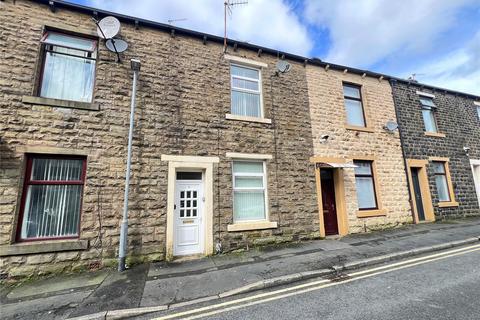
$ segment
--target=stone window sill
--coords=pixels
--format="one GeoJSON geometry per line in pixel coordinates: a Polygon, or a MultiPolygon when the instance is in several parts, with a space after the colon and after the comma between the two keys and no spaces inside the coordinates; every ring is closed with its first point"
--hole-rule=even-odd
{"type": "Polygon", "coordinates": [[[438,203],[438,207],[442,208],[447,207],[458,207],[459,205],[459,203],[455,201],[451,201],[447,202],[440,202],[438,203]]]}
{"type": "Polygon", "coordinates": [[[370,127],[355,126],[346,124],[344,129],[356,131],[367,132],[373,133],[374,131],[374,129],[370,127]]]}
{"type": "Polygon", "coordinates": [[[35,96],[22,96],[22,102],[27,104],[38,105],[57,107],[65,108],[78,109],[93,111],[99,111],[100,109],[99,105],[94,103],[90,103],[73,101],[56,99],[39,97],[35,96]]]}
{"type": "Polygon", "coordinates": [[[263,118],[256,117],[242,116],[231,114],[226,114],[226,119],[231,120],[243,121],[261,123],[270,124],[272,123],[271,119],[263,118]]]}
{"type": "Polygon", "coordinates": [[[30,254],[45,253],[54,252],[69,251],[84,250],[88,249],[88,240],[80,240],[76,239],[74,240],[63,240],[41,241],[11,244],[12,245],[4,245],[0,246],[0,256],[12,256],[30,254]]]}
{"type": "Polygon", "coordinates": [[[385,209],[377,209],[373,210],[358,210],[356,213],[357,217],[360,218],[375,217],[382,216],[386,216],[387,210],[385,209]]]}
{"type": "Polygon", "coordinates": [[[443,138],[447,136],[446,135],[442,133],[430,132],[424,132],[425,136],[435,137],[439,137],[443,138]]]}
{"type": "Polygon", "coordinates": [[[227,230],[230,232],[241,231],[258,230],[267,229],[277,228],[277,222],[263,221],[257,221],[253,222],[242,222],[231,224],[227,226],[227,230]]]}

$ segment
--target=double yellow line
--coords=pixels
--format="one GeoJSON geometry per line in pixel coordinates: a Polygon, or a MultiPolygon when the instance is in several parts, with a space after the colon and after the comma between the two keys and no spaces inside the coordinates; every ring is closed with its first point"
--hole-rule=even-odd
{"type": "Polygon", "coordinates": [[[325,279],[310,282],[290,287],[224,302],[195,309],[174,313],[156,318],[155,320],[163,320],[180,318],[183,319],[196,319],[234,310],[258,304],[264,303],[297,295],[354,281],[375,276],[381,274],[428,263],[443,259],[473,252],[480,250],[480,244],[470,246],[412,259],[351,273],[346,274],[346,280],[332,282],[331,280],[325,279]]]}

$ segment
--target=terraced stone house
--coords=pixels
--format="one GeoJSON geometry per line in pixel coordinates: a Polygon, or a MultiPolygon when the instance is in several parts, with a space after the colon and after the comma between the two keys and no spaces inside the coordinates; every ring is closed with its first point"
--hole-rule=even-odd
{"type": "Polygon", "coordinates": [[[130,45],[120,56],[120,64],[99,38],[92,17],[99,19],[112,13],[54,1],[0,1],[2,20],[0,27],[2,43],[0,119],[1,158],[0,173],[0,254],[2,273],[14,275],[116,263],[122,210],[132,78],[129,59],[138,58],[141,62],[137,91],[130,194],[128,248],[130,257],[155,260],[187,255],[206,255],[260,244],[319,238],[319,228],[314,169],[309,159],[313,152],[305,63],[304,58],[256,46],[229,41],[226,54],[221,38],[143,20],[116,15],[122,24],[119,37],[130,45]],[[280,58],[291,65],[289,73],[278,74],[275,65],[280,58]]]}
{"type": "Polygon", "coordinates": [[[390,84],[383,75],[316,61],[307,66],[307,78],[314,153],[310,161],[316,165],[317,196],[320,215],[320,235],[343,235],[395,226],[404,223],[412,222],[401,142],[398,130],[389,130],[386,126],[389,122],[396,123],[396,116],[390,84]]]}
{"type": "Polygon", "coordinates": [[[432,221],[439,218],[452,217],[462,217],[480,214],[480,106],[480,97],[434,87],[410,81],[404,81],[399,79],[392,81],[393,94],[397,111],[403,148],[406,161],[415,222],[432,221]]]}

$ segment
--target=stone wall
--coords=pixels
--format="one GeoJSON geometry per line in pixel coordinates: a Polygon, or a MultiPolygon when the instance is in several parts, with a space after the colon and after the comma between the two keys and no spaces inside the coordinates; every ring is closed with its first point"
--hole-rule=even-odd
{"type": "Polygon", "coordinates": [[[208,156],[220,156],[220,163],[214,166],[214,243],[220,242],[226,251],[266,242],[290,241],[318,236],[318,218],[313,165],[307,160],[313,154],[305,69],[302,63],[291,61],[292,69],[288,74],[275,76],[275,64],[277,57],[241,49],[235,52],[229,47],[229,54],[257,60],[269,64],[262,72],[263,100],[265,117],[272,119],[272,124],[227,120],[224,115],[230,112],[229,62],[224,59],[221,44],[181,35],[172,36],[166,32],[142,26],[138,29],[127,23],[122,24],[121,37],[129,43],[129,49],[121,55],[122,63],[115,63],[115,56],[100,43],[97,62],[94,102],[99,104],[100,112],[22,103],[22,96],[30,96],[34,91],[40,40],[44,25],[95,35],[95,26],[90,16],[60,8],[53,13],[46,6],[27,1],[0,1],[2,21],[0,28],[1,49],[0,78],[0,148],[0,247],[20,246],[14,242],[24,170],[25,151],[83,154],[87,156],[87,173],[81,217],[80,240],[88,241],[90,246],[86,250],[1,257],[0,268],[11,275],[42,273],[82,267],[89,264],[114,263],[119,239],[119,226],[122,210],[131,85],[130,58],[139,58],[142,63],[137,94],[136,122],[134,135],[129,215],[129,255],[151,260],[163,260],[165,253],[167,178],[167,162],[161,162],[161,154],[208,156]],[[227,225],[233,221],[231,160],[225,157],[226,152],[262,153],[274,156],[267,163],[270,220],[278,222],[278,229],[243,232],[227,232],[227,225]]]}
{"type": "Polygon", "coordinates": [[[382,128],[390,120],[396,121],[391,89],[388,81],[343,72],[309,65],[307,69],[314,151],[315,156],[341,158],[353,160],[357,157],[374,156],[377,169],[376,176],[380,187],[377,191],[377,196],[386,210],[386,216],[363,218],[357,218],[358,208],[354,173],[354,169],[344,168],[345,198],[348,220],[349,232],[359,232],[412,222],[412,217],[400,140],[398,131],[391,133],[382,128]],[[343,82],[354,83],[361,86],[367,126],[373,132],[366,132],[346,129],[346,116],[343,93],[343,82]],[[320,138],[324,135],[330,135],[327,143],[322,143],[320,138]]]}
{"type": "Polygon", "coordinates": [[[444,208],[438,207],[438,195],[431,166],[427,166],[431,195],[435,214],[437,218],[473,215],[479,215],[480,211],[476,193],[469,159],[480,159],[480,126],[474,100],[461,95],[456,95],[438,90],[434,91],[412,83],[394,82],[394,97],[399,116],[399,124],[402,131],[405,155],[410,159],[427,159],[431,157],[442,157],[450,159],[449,164],[455,197],[460,206],[444,208]],[[436,118],[439,132],[443,133],[446,137],[438,137],[426,136],[419,98],[417,91],[433,94],[435,97],[433,101],[437,107],[436,118]],[[464,152],[463,147],[470,147],[469,156],[464,152]]]}

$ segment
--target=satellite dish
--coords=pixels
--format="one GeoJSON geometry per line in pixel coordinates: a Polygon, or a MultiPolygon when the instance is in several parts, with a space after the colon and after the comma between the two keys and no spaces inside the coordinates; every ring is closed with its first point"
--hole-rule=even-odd
{"type": "Polygon", "coordinates": [[[280,60],[276,63],[276,67],[279,72],[284,73],[288,72],[290,70],[291,66],[287,61],[284,60],[280,60]]]}
{"type": "Polygon", "coordinates": [[[106,40],[105,44],[109,51],[116,52],[120,53],[123,52],[128,48],[128,44],[124,40],[118,39],[109,39],[107,40],[106,40]]]}
{"type": "Polygon", "coordinates": [[[119,33],[120,29],[120,23],[118,19],[112,16],[108,16],[99,21],[97,28],[97,33],[100,38],[105,39],[109,39],[114,37],[119,33]]]}
{"type": "Polygon", "coordinates": [[[390,121],[392,120],[388,121],[384,127],[384,129],[388,130],[388,131],[392,132],[396,130],[397,130],[398,126],[398,124],[394,121],[390,121]]]}

